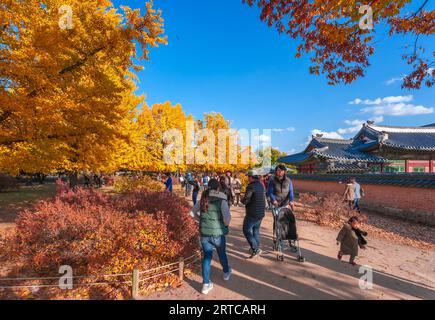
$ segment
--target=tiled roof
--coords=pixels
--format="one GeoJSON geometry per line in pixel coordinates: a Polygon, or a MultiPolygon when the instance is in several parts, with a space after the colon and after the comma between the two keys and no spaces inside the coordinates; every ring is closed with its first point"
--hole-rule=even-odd
{"type": "MultiPolygon", "coordinates": [[[[365,174],[353,175],[360,184],[392,185],[395,186],[407,187],[424,188],[435,189],[435,175],[421,174],[384,174],[365,174]]],[[[289,176],[293,179],[317,181],[331,181],[339,183],[339,182],[343,183],[347,181],[350,176],[345,174],[295,174],[289,176]]]]}
{"type": "Polygon", "coordinates": [[[334,163],[334,165],[328,167],[328,172],[331,173],[346,173],[344,172],[351,173],[363,173],[367,172],[367,167],[362,165],[362,163],[358,162],[356,163],[334,163]]]}
{"type": "Polygon", "coordinates": [[[408,151],[408,150],[435,156],[435,124],[417,127],[381,126],[370,123],[366,123],[354,138],[349,140],[341,139],[330,139],[319,136],[314,136],[305,151],[278,159],[279,162],[290,164],[300,164],[319,159],[328,159],[337,161],[343,163],[361,162],[382,163],[387,163],[390,161],[371,152],[371,151],[378,150],[382,147],[398,150],[408,151]]]}
{"type": "Polygon", "coordinates": [[[279,158],[278,161],[278,162],[282,163],[293,164],[300,163],[304,162],[312,157],[312,153],[305,153],[301,152],[303,153],[299,153],[283,157],[279,158]]]}
{"type": "Polygon", "coordinates": [[[435,128],[430,125],[422,127],[408,127],[386,126],[380,126],[372,124],[365,124],[362,129],[355,138],[363,135],[366,139],[365,143],[359,145],[359,150],[369,150],[376,146],[383,145],[392,148],[405,150],[426,151],[435,151],[435,128]]]}
{"type": "Polygon", "coordinates": [[[317,137],[312,140],[317,140],[324,147],[312,150],[316,156],[331,159],[348,162],[351,161],[374,162],[386,162],[387,160],[381,157],[367,153],[361,151],[357,149],[352,147],[353,140],[341,140],[333,139],[317,138],[317,137]]]}
{"type": "Polygon", "coordinates": [[[314,158],[319,158],[335,160],[344,163],[367,162],[381,163],[389,161],[378,156],[363,152],[352,146],[353,140],[348,140],[330,139],[318,137],[314,137],[304,152],[280,158],[278,161],[283,163],[294,164],[305,162],[314,158]]]}

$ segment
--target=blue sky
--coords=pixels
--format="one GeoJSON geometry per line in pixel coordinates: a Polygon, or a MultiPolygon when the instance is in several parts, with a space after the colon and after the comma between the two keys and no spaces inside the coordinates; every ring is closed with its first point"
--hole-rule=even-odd
{"type": "MultiPolygon", "coordinates": [[[[272,136],[272,146],[288,152],[301,151],[314,129],[347,138],[353,136],[351,128],[358,125],[358,120],[376,119],[386,125],[422,125],[435,122],[435,89],[401,90],[399,80],[387,86],[387,81],[402,76],[410,69],[401,59],[407,40],[399,37],[391,39],[381,27],[375,26],[379,42],[376,47],[376,53],[371,59],[372,66],[368,69],[365,77],[356,81],[350,85],[328,86],[324,77],[310,75],[308,71],[309,63],[308,55],[297,60],[294,56],[298,42],[280,34],[259,20],[259,9],[242,4],[242,0],[203,1],[197,0],[154,0],[154,8],[162,8],[169,45],[151,50],[151,61],[144,63],[145,69],[138,74],[140,80],[138,93],[146,94],[148,104],[169,101],[182,104],[184,110],[198,118],[205,112],[217,111],[232,121],[233,128],[278,128],[283,132],[274,132],[272,136]],[[352,104],[348,103],[358,98],[363,101],[352,104]],[[391,96],[399,97],[394,99],[382,99],[391,96]],[[393,107],[399,115],[393,115],[393,107]],[[420,115],[409,115],[409,111],[420,115]]],[[[144,8],[143,2],[132,1],[115,1],[115,5],[124,4],[134,7],[144,8]]],[[[434,51],[435,45],[431,44],[428,49],[434,51]]]]}

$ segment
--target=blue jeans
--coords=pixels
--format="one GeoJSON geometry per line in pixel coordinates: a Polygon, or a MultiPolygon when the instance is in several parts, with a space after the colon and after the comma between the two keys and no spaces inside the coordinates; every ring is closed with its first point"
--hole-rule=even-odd
{"type": "Polygon", "coordinates": [[[194,191],[192,197],[193,204],[196,205],[199,192],[200,191],[194,191]]]}
{"type": "Polygon", "coordinates": [[[360,199],[359,198],[355,198],[354,201],[354,205],[353,210],[355,210],[355,209],[359,211],[360,211],[359,202],[360,199]]]}
{"type": "Polygon", "coordinates": [[[249,217],[245,217],[243,225],[243,232],[252,250],[255,252],[259,249],[260,245],[260,230],[261,224],[263,219],[254,219],[249,217]]]}
{"type": "Polygon", "coordinates": [[[209,284],[210,282],[211,263],[213,256],[213,250],[216,248],[219,258],[221,264],[223,268],[223,273],[228,273],[230,268],[229,267],[228,259],[226,251],[226,236],[219,236],[217,237],[201,237],[201,244],[203,252],[202,268],[203,284],[209,284]]]}

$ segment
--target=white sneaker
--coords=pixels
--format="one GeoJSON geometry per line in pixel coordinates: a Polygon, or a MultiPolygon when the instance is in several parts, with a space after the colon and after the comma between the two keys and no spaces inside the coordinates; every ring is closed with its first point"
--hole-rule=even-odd
{"type": "Polygon", "coordinates": [[[226,274],[225,272],[223,278],[225,281],[229,281],[231,277],[232,273],[232,269],[230,267],[229,270],[226,274]]]}
{"type": "Polygon", "coordinates": [[[211,282],[208,284],[204,284],[202,290],[202,294],[207,295],[213,288],[213,283],[211,282]]]}

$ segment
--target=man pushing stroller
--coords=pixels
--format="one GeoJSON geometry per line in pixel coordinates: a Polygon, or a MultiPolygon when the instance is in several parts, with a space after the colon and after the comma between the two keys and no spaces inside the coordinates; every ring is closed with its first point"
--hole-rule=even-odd
{"type": "Polygon", "coordinates": [[[278,208],[288,207],[293,210],[294,202],[294,194],[293,185],[291,180],[286,174],[288,169],[283,165],[278,165],[275,170],[275,174],[269,181],[267,195],[272,201],[273,207],[278,208]]]}
{"type": "Polygon", "coordinates": [[[294,252],[299,251],[299,260],[304,260],[300,252],[300,249],[293,244],[292,241],[297,242],[296,221],[293,213],[294,209],[294,191],[291,179],[286,174],[288,169],[283,165],[278,165],[275,170],[275,174],[269,181],[267,195],[271,200],[273,205],[274,225],[274,234],[277,250],[280,254],[278,258],[281,260],[283,259],[282,251],[284,248],[284,239],[288,240],[290,249],[294,252]]]}

